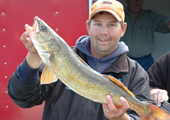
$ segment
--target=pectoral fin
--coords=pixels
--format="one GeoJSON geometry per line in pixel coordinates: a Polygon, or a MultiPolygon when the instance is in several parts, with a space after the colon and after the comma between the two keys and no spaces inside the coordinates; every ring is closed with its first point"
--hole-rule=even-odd
{"type": "Polygon", "coordinates": [[[51,71],[47,65],[43,70],[42,74],[41,75],[41,84],[49,84],[57,81],[58,79],[55,74],[54,74],[52,70],[51,71]]]}
{"type": "Polygon", "coordinates": [[[130,95],[134,97],[136,96],[132,93],[132,92],[128,90],[126,86],[124,86],[124,84],[120,82],[120,81],[113,77],[108,75],[103,75],[106,77],[110,80],[121,88],[125,91],[130,95]]]}

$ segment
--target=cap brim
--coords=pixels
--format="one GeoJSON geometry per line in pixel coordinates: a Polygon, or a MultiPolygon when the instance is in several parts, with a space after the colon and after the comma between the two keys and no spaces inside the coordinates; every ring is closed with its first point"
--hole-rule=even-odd
{"type": "Polygon", "coordinates": [[[115,15],[115,17],[119,22],[122,21],[120,17],[114,12],[113,11],[104,9],[105,10],[99,10],[92,14],[94,15],[91,15],[90,20],[96,13],[101,12],[102,12],[102,11],[111,13],[114,17],[115,15]]]}

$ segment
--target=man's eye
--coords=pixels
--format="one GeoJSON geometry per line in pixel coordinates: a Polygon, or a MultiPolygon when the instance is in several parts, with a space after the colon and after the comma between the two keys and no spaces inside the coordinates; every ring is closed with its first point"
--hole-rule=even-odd
{"type": "Polygon", "coordinates": [[[96,23],[97,26],[101,26],[101,24],[100,23],[96,23]]]}
{"type": "Polygon", "coordinates": [[[111,27],[116,26],[113,24],[108,25],[111,27]]]}
{"type": "Polygon", "coordinates": [[[41,30],[44,31],[48,30],[47,29],[47,27],[45,26],[41,26],[41,30]]]}

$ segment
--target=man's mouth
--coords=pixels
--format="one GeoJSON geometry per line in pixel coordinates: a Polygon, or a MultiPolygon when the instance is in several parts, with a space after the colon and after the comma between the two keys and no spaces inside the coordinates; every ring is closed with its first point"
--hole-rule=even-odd
{"type": "Polygon", "coordinates": [[[109,39],[100,39],[98,40],[104,42],[109,41],[109,39]]]}

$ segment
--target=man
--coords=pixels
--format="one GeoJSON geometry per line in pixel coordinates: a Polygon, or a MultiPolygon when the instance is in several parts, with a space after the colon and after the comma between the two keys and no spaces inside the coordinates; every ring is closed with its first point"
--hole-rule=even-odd
{"type": "Polygon", "coordinates": [[[131,58],[135,60],[147,71],[152,64],[153,64],[154,60],[152,56],[152,54],[154,51],[154,42],[155,44],[154,36],[154,32],[167,33],[169,33],[170,31],[170,18],[156,13],[150,10],[142,10],[143,0],[126,0],[127,5],[127,9],[125,11],[125,20],[128,25],[127,28],[125,35],[122,37],[121,41],[124,41],[127,46],[129,47],[129,51],[127,55],[131,58]]]}
{"type": "MultiPolygon", "coordinates": [[[[170,73],[169,75],[170,67],[170,52],[167,53],[159,58],[149,69],[148,72],[148,74],[150,78],[149,82],[150,81],[151,90],[150,92],[152,97],[155,101],[158,107],[160,107],[162,103],[166,101],[170,102],[169,95],[170,97],[170,86],[169,88],[170,82],[170,73]]],[[[169,109],[170,111],[170,108],[169,109]]]]}
{"type": "MultiPolygon", "coordinates": [[[[118,109],[115,107],[111,98],[109,95],[105,96],[108,104],[103,104],[94,102],[81,96],[70,90],[59,80],[54,83],[46,85],[40,85],[40,77],[41,73],[44,66],[41,59],[35,49],[31,41],[27,37],[29,33],[25,32],[21,35],[21,40],[25,46],[29,50],[25,60],[18,66],[15,72],[11,77],[8,86],[8,93],[15,103],[24,108],[26,108],[41,104],[44,100],[45,102],[43,116],[42,120],[109,120],[136,120],[140,119],[138,115],[133,111],[129,109],[129,105],[126,99],[120,96],[120,99],[122,103],[122,107],[118,109]]],[[[100,0],[93,5],[91,9],[91,13],[87,21],[86,25],[89,36],[83,36],[78,39],[76,43],[76,47],[73,47],[74,51],[92,68],[98,72],[114,76],[122,82],[136,97],[142,101],[145,101],[150,103],[154,103],[154,101],[150,99],[148,78],[147,73],[143,70],[141,66],[134,61],[128,58],[125,54],[128,52],[128,48],[123,42],[119,42],[120,38],[125,34],[127,24],[124,21],[124,12],[122,4],[120,2],[113,0],[100,0]]]]}

